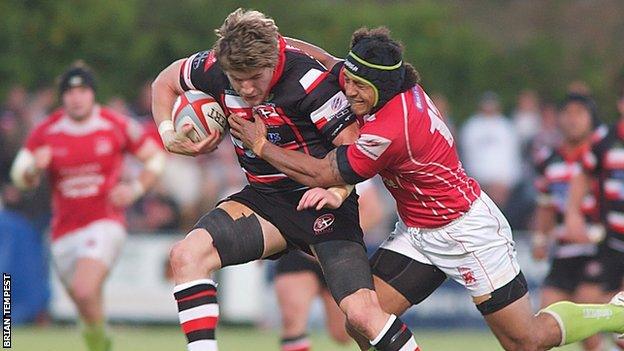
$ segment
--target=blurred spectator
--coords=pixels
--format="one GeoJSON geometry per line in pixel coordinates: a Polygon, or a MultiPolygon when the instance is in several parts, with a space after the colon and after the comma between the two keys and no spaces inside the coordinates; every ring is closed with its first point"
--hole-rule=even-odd
{"type": "Polygon", "coordinates": [[[106,105],[107,107],[116,112],[120,114],[131,118],[132,114],[128,105],[126,101],[123,97],[119,96],[112,96],[108,101],[106,105]]]}
{"type": "Polygon", "coordinates": [[[532,90],[523,90],[518,96],[516,108],[512,116],[514,126],[519,137],[522,146],[522,150],[526,150],[531,141],[539,131],[540,127],[540,112],[539,99],[537,93],[532,90]]]}
{"type": "Polygon", "coordinates": [[[541,150],[545,147],[549,148],[553,148],[561,143],[561,135],[557,123],[557,115],[558,113],[556,104],[550,102],[542,104],[541,113],[541,122],[539,131],[534,137],[531,144],[531,152],[532,156],[535,156],[537,152],[541,150]]]}
{"type": "Polygon", "coordinates": [[[579,80],[575,80],[571,82],[570,82],[567,87],[567,93],[579,94],[581,95],[590,96],[591,94],[591,90],[589,86],[585,81],[579,80]]]}
{"type": "Polygon", "coordinates": [[[155,140],[162,146],[162,142],[157,127],[152,117],[151,108],[151,98],[152,94],[151,89],[151,80],[144,83],[136,100],[132,106],[131,109],[133,117],[139,121],[142,125],[147,134],[155,140]]]}
{"type": "Polygon", "coordinates": [[[464,165],[469,175],[477,179],[485,191],[497,205],[504,209],[511,191],[521,178],[521,163],[519,138],[511,122],[502,114],[498,95],[493,92],[487,92],[482,95],[479,107],[479,112],[468,119],[461,132],[460,140],[463,152],[464,165]]]}
{"type": "Polygon", "coordinates": [[[148,194],[138,201],[128,213],[128,226],[135,232],[156,233],[179,234],[181,223],[181,218],[180,209],[177,203],[170,196],[153,192],[148,194]]]}

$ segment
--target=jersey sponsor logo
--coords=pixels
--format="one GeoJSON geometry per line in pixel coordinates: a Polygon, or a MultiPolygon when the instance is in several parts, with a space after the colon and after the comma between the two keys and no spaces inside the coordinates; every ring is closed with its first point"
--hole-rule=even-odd
{"type": "Polygon", "coordinates": [[[333,232],[333,229],[332,224],[333,224],[335,220],[335,216],[333,214],[330,213],[322,215],[316,219],[313,225],[313,229],[315,233],[315,235],[319,235],[328,233],[333,232]]]}
{"type": "Polygon", "coordinates": [[[422,99],[419,91],[416,85],[412,90],[413,90],[414,100],[414,102],[416,106],[420,112],[423,112],[423,108],[422,99]]]}
{"type": "Polygon", "coordinates": [[[371,159],[376,160],[382,155],[391,144],[391,140],[384,138],[380,136],[369,134],[361,134],[356,143],[356,147],[364,154],[371,159]]]}
{"type": "Polygon", "coordinates": [[[100,174],[86,174],[84,175],[78,175],[65,178],[59,182],[58,187],[63,196],[67,198],[83,198],[98,195],[100,187],[105,181],[104,175],[100,174]]]}
{"type": "Polygon", "coordinates": [[[327,122],[336,118],[344,118],[351,113],[348,102],[346,97],[342,91],[338,92],[321,106],[310,114],[310,117],[313,123],[319,128],[327,122]]]}
{"type": "Polygon", "coordinates": [[[466,286],[474,286],[477,282],[477,281],[471,268],[467,267],[458,267],[458,271],[466,286]]]}

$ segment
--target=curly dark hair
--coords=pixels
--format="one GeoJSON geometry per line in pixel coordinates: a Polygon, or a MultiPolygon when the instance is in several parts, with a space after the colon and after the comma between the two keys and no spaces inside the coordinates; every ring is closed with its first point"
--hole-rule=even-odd
{"type": "MultiPolygon", "coordinates": [[[[360,42],[366,40],[370,42],[364,55],[364,59],[375,57],[386,57],[389,62],[373,62],[377,64],[388,65],[395,64],[402,59],[404,48],[402,43],[390,37],[390,31],[387,27],[382,26],[370,29],[366,27],[359,28],[353,33],[350,46],[350,49],[360,42]],[[378,55],[382,50],[386,55],[378,55]]],[[[405,70],[405,77],[400,91],[404,91],[421,82],[421,77],[418,71],[409,63],[404,62],[405,70]]]]}

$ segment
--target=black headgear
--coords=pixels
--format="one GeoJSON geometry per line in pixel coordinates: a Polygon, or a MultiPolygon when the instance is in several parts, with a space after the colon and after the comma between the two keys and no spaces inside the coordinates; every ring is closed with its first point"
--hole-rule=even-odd
{"type": "Polygon", "coordinates": [[[80,66],[73,66],[66,71],[62,74],[59,80],[59,91],[61,95],[68,90],[74,87],[82,86],[89,87],[95,91],[96,89],[96,85],[95,78],[93,74],[88,68],[80,66]]]}
{"type": "Polygon", "coordinates": [[[594,100],[589,96],[583,94],[575,93],[568,93],[560,105],[561,110],[570,103],[578,103],[582,105],[589,111],[592,121],[592,126],[595,128],[602,124],[602,122],[598,115],[598,111],[597,106],[594,100]]]}
{"type": "Polygon", "coordinates": [[[346,75],[361,81],[372,86],[375,92],[375,101],[372,112],[376,112],[378,110],[393,97],[401,92],[401,88],[405,77],[405,67],[399,53],[399,58],[393,56],[386,48],[371,48],[370,45],[375,40],[370,38],[366,38],[357,42],[350,51],[345,59],[344,66],[346,75]]]}

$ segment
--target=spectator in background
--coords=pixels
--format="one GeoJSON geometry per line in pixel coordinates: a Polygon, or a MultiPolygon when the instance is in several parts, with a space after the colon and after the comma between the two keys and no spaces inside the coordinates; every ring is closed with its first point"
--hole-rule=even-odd
{"type": "Polygon", "coordinates": [[[577,94],[587,96],[591,96],[591,89],[587,83],[585,81],[581,80],[575,80],[571,82],[570,82],[567,87],[567,92],[573,94],[577,94]]]}
{"type": "MultiPolygon", "coordinates": [[[[522,150],[526,150],[532,140],[539,131],[540,127],[540,112],[539,99],[537,93],[532,90],[524,90],[518,95],[516,108],[512,116],[513,123],[520,140],[522,150]]],[[[528,159],[530,161],[530,155],[528,159]]]]}
{"type": "Polygon", "coordinates": [[[520,179],[521,175],[521,159],[519,138],[511,123],[502,113],[499,99],[497,94],[493,92],[487,92],[482,95],[479,107],[479,112],[468,119],[461,132],[460,140],[464,157],[466,171],[474,177],[485,191],[497,205],[504,208],[513,189],[520,179]]]}
{"type": "Polygon", "coordinates": [[[544,148],[553,148],[560,144],[562,138],[558,126],[558,119],[557,115],[558,113],[556,104],[550,102],[542,104],[541,111],[541,120],[540,127],[537,133],[534,137],[531,143],[531,147],[530,151],[532,156],[536,156],[538,152],[544,148]]]}
{"type": "Polygon", "coordinates": [[[164,155],[157,145],[146,138],[140,126],[124,117],[97,105],[95,98],[95,80],[93,74],[84,64],[78,63],[65,71],[58,82],[63,108],[55,112],[31,132],[12,165],[11,177],[16,186],[23,189],[35,188],[41,181],[42,173],[48,173],[53,192],[53,217],[51,235],[53,260],[62,282],[74,302],[85,325],[83,336],[90,351],[110,350],[110,342],[105,329],[102,293],[104,281],[125,240],[126,230],[124,226],[123,209],[143,194],[154,182],[164,166],[164,155]],[[130,182],[119,181],[122,155],[130,151],[145,163],[145,170],[139,177],[130,182]]]}

